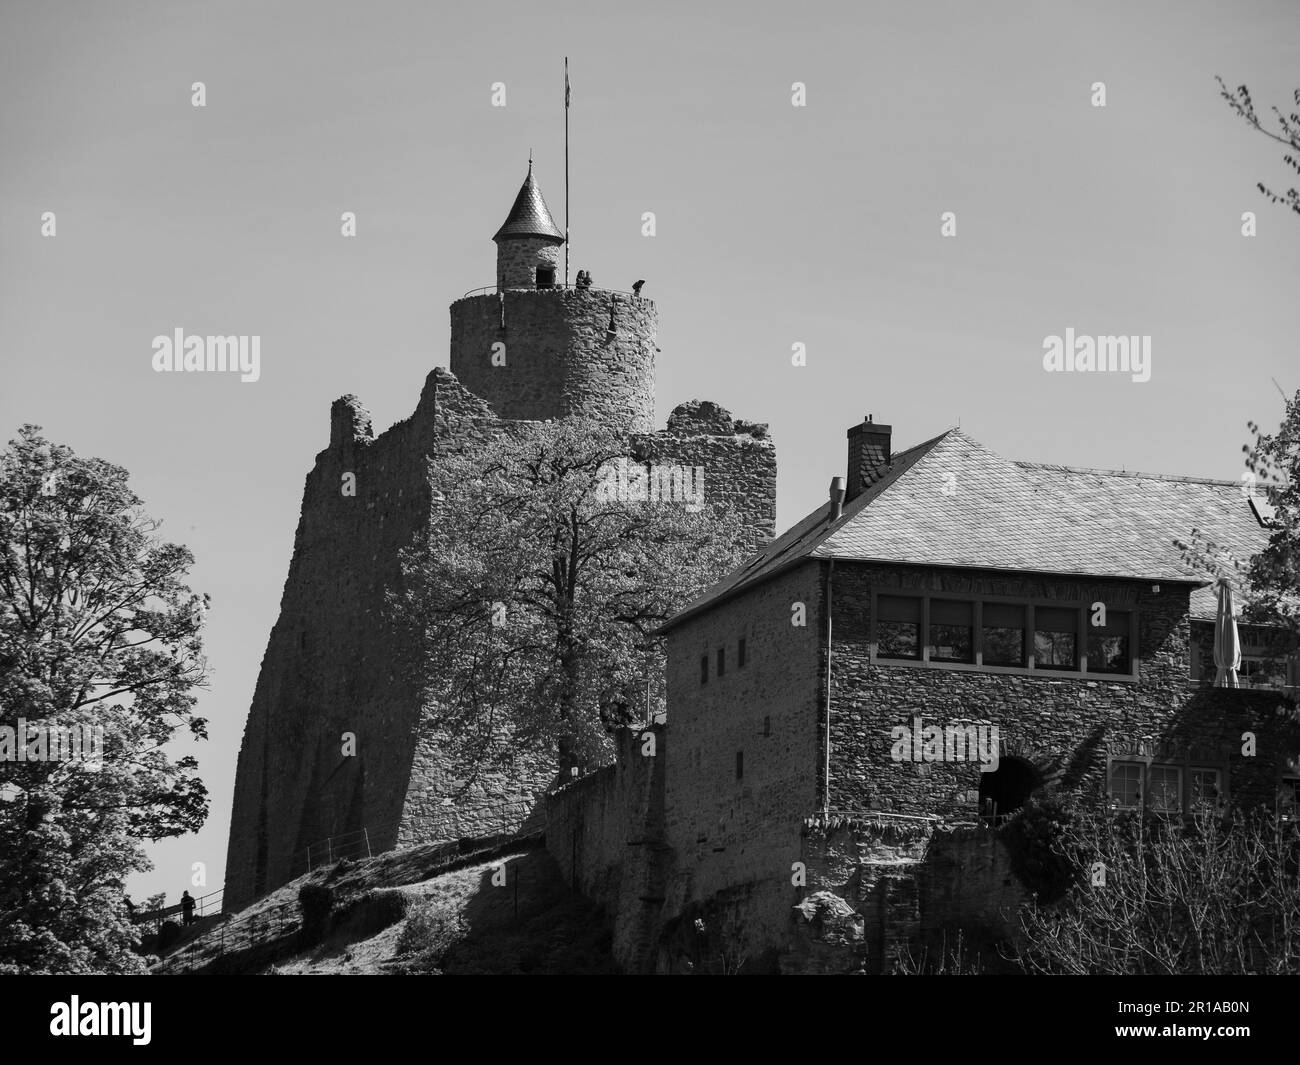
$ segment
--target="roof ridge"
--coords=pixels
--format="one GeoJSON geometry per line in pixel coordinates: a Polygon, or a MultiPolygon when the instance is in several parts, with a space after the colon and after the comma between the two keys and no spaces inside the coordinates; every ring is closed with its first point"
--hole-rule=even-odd
{"type": "Polygon", "coordinates": [[[1173,482],[1214,485],[1223,487],[1240,488],[1242,482],[1218,479],[1111,469],[1083,467],[1051,463],[1043,463],[1013,460],[1015,465],[1025,469],[1043,469],[1067,472],[1122,477],[1152,479],[1173,482]]]}

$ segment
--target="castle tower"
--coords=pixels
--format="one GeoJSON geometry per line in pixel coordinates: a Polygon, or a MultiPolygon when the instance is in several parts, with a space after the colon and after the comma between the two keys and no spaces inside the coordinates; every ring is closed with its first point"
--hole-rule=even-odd
{"type": "Polygon", "coordinates": [[[454,757],[462,738],[425,724],[424,694],[410,678],[409,664],[418,650],[389,620],[388,590],[401,586],[400,553],[435,520],[427,457],[472,447],[509,429],[504,419],[537,420],[575,415],[631,432],[630,450],[637,462],[700,468],[706,498],[742,516],[755,544],[774,534],[776,459],[766,425],[742,421],[710,401],[679,404],[663,429],[653,425],[657,311],[652,300],[615,290],[539,285],[538,269],[557,262],[564,241],[530,172],[495,240],[498,248],[498,289],[452,303],[450,363],[455,375],[434,368],[411,416],[376,435],[369,415],[354,395],[341,398],[331,408],[329,444],[317,454],[305,482],[293,556],[249,711],[237,767],[223,902],[230,912],[327,860],[383,851],[399,845],[492,836],[542,814],[537,797],[553,779],[556,766],[541,752],[518,752],[514,766],[464,776],[454,757]],[[340,743],[346,733],[361,741],[351,750],[340,743]]]}
{"type": "Polygon", "coordinates": [[[652,300],[625,292],[597,288],[569,289],[555,281],[564,236],[552,219],[530,167],[506,220],[493,238],[497,245],[497,292],[464,297],[451,305],[450,369],[465,387],[488,402],[498,418],[540,420],[578,416],[634,432],[651,432],[654,423],[657,310],[652,300]]]}
{"type": "Polygon", "coordinates": [[[528,174],[505,221],[493,238],[497,245],[497,286],[499,291],[510,289],[550,289],[556,284],[560,249],[565,242],[565,237],[555,224],[533,176],[530,157],[528,174]]]}

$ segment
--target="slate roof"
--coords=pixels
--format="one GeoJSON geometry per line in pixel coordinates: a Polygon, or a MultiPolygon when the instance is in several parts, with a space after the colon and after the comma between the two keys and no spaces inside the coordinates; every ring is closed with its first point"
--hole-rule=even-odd
{"type": "Polygon", "coordinates": [[[533,176],[530,162],[528,174],[515,200],[508,217],[493,237],[494,241],[511,238],[540,236],[551,238],[562,243],[565,239],[563,232],[558,229],[533,176]]]}
{"type": "MultiPolygon", "coordinates": [[[[1010,461],[994,453],[956,428],[892,457],[892,470],[847,505],[832,526],[828,501],[702,595],[663,627],[664,631],[740,591],[807,559],[836,559],[1201,584],[1192,594],[1191,616],[1213,618],[1216,592],[1212,576],[1188,563],[1174,539],[1191,540],[1195,528],[1244,563],[1267,543],[1269,532],[1260,525],[1236,482],[1087,469],[1010,461]]],[[[1241,583],[1234,579],[1234,590],[1241,602],[1241,583]]]]}

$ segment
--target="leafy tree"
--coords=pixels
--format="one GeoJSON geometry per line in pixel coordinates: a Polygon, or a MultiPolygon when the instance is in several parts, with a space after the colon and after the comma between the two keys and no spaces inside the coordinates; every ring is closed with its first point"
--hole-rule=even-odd
{"type": "Polygon", "coordinates": [[[745,537],[738,520],[707,507],[693,513],[681,502],[619,500],[613,473],[631,450],[627,437],[582,423],[559,421],[521,428],[474,450],[431,459],[429,476],[442,495],[426,537],[402,553],[403,586],[389,596],[397,619],[420,635],[420,678],[431,702],[430,720],[469,738],[468,759],[474,767],[509,761],[514,749],[556,751],[567,765],[606,762],[612,750],[608,732],[644,717],[662,702],[662,650],[653,630],[738,560],[745,537]]]}
{"type": "Polygon", "coordinates": [[[1243,476],[1242,493],[1251,499],[1270,531],[1268,543],[1258,554],[1242,559],[1200,529],[1192,529],[1188,538],[1174,540],[1188,563],[1211,577],[1225,577],[1242,585],[1247,595],[1240,609],[1242,620],[1276,634],[1271,638],[1279,667],[1288,654],[1293,653],[1300,642],[1300,392],[1285,401],[1285,413],[1277,433],[1264,433],[1255,421],[1246,423],[1255,440],[1242,446],[1247,471],[1243,476]]]}
{"type": "MultiPolygon", "coordinates": [[[[1242,84],[1234,91],[1229,90],[1221,77],[1216,76],[1220,89],[1220,94],[1234,112],[1256,131],[1288,148],[1283,161],[1293,170],[1300,174],[1300,114],[1294,112],[1286,116],[1275,106],[1271,107],[1281,133],[1275,133],[1265,128],[1256,113],[1248,87],[1242,84]]],[[[1277,194],[1260,182],[1256,186],[1271,202],[1285,204],[1294,212],[1300,215],[1300,192],[1291,187],[1283,196],[1277,194]]],[[[1300,89],[1295,89],[1293,96],[1295,106],[1300,110],[1300,89]]]]}
{"type": "Polygon", "coordinates": [[[1076,873],[1073,884],[1059,903],[1031,903],[1021,909],[1022,942],[1016,959],[1026,972],[1048,974],[1300,974],[1300,826],[1261,810],[1227,815],[1206,805],[1185,819],[1106,810],[1082,810],[1058,823],[1059,829],[1050,846],[1076,873]]]}
{"type": "Polygon", "coordinates": [[[1255,438],[1253,445],[1243,445],[1248,473],[1254,480],[1254,491],[1261,496],[1271,527],[1269,542],[1250,562],[1245,574],[1251,589],[1251,604],[1246,616],[1252,621],[1288,629],[1294,634],[1300,633],[1300,392],[1288,399],[1282,424],[1276,433],[1265,434],[1255,422],[1247,423],[1255,438]]]}
{"type": "Polygon", "coordinates": [[[158,523],[145,515],[123,469],[99,459],[84,459],[42,437],[38,426],[27,425],[0,455],[0,746],[11,736],[9,757],[0,750],[0,865],[0,972],[71,973],[137,971],[141,965],[124,901],[123,883],[128,873],[150,868],[138,841],[178,835],[201,827],[207,812],[206,792],[191,757],[170,760],[163,748],[182,725],[204,739],[206,722],[194,713],[193,689],[205,682],[200,636],[206,604],[182,582],[194,560],[187,549],[154,538],[158,523]],[[14,761],[19,718],[30,735],[33,729],[102,729],[102,757],[14,761]]]}

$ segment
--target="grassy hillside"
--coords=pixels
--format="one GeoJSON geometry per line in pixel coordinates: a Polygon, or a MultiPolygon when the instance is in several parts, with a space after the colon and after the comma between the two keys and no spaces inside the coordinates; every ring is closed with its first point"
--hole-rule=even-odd
{"type": "Polygon", "coordinates": [[[413,847],[358,862],[343,862],[298,879],[220,923],[206,928],[154,970],[166,972],[308,974],[511,974],[611,974],[619,971],[612,959],[609,929],[603,913],[566,887],[551,856],[539,845],[514,844],[512,849],[448,870],[445,847],[413,847]],[[303,932],[299,896],[305,887],[320,909],[315,934],[303,932]]]}

